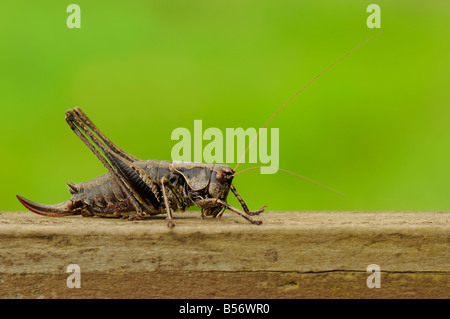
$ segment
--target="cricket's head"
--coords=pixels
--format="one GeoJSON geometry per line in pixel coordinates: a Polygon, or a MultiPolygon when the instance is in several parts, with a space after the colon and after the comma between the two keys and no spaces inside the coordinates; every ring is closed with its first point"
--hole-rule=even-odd
{"type": "Polygon", "coordinates": [[[227,165],[223,165],[221,164],[219,165],[215,164],[211,171],[210,181],[208,189],[208,197],[213,198],[217,198],[225,200],[227,196],[231,186],[234,176],[234,172],[232,168],[227,165]]]}
{"type": "MultiPolygon", "coordinates": [[[[234,172],[232,168],[227,165],[217,164],[212,167],[208,187],[204,190],[208,192],[205,197],[221,199],[221,200],[226,201],[229,192],[231,187],[234,176],[234,172]]],[[[206,215],[211,215],[215,216],[224,208],[220,205],[204,209],[202,210],[206,215]]]]}

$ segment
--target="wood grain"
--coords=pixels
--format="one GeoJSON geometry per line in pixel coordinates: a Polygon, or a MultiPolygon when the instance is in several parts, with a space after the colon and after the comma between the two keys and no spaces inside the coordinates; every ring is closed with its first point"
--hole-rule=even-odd
{"type": "Polygon", "coordinates": [[[128,221],[100,218],[84,218],[80,216],[53,218],[42,217],[28,212],[0,212],[0,298],[450,298],[450,260],[449,245],[450,237],[450,212],[266,212],[259,217],[265,222],[260,226],[252,225],[228,212],[220,220],[208,218],[201,221],[198,211],[174,215],[176,226],[173,230],[167,229],[164,217],[156,217],[141,221],[128,221]],[[69,289],[66,284],[66,267],[75,263],[81,267],[81,289],[69,289]],[[381,269],[381,288],[369,289],[366,284],[369,264],[378,264],[381,269]]]}

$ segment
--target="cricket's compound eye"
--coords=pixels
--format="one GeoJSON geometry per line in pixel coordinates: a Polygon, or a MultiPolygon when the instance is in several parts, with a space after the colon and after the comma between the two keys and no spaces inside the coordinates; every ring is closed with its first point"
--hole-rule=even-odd
{"type": "Polygon", "coordinates": [[[223,173],[219,172],[217,172],[216,176],[216,180],[219,182],[223,182],[225,177],[225,175],[223,173]]]}

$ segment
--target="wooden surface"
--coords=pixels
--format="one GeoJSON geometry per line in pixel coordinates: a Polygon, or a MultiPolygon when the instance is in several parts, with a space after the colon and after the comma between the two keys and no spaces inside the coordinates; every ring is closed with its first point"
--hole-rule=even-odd
{"type": "Polygon", "coordinates": [[[175,215],[176,228],[168,230],[163,216],[141,221],[127,221],[98,218],[84,218],[80,216],[53,218],[39,216],[29,212],[0,212],[0,298],[450,298],[450,237],[450,212],[266,212],[259,217],[265,224],[258,226],[249,224],[243,219],[228,211],[220,220],[208,218],[201,221],[199,211],[175,215]],[[68,288],[66,282],[69,275],[66,271],[69,264],[78,264],[81,270],[81,288],[68,288]],[[381,288],[368,289],[366,282],[368,277],[367,266],[377,264],[381,269],[381,288]]]}

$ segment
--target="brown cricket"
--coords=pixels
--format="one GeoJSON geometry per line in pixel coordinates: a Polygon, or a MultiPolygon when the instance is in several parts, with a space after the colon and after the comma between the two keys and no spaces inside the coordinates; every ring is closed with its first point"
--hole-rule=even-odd
{"type": "Polygon", "coordinates": [[[31,211],[40,215],[56,217],[72,215],[112,217],[119,217],[133,219],[142,219],[146,215],[167,214],[167,224],[170,228],[174,227],[172,211],[183,211],[194,205],[200,207],[202,218],[206,216],[220,217],[226,208],[233,211],[246,219],[253,224],[261,224],[263,221],[255,220],[250,216],[258,215],[264,211],[264,206],[256,211],[250,211],[232,183],[235,171],[227,165],[151,160],[141,160],[127,153],[119,148],[98,129],[80,108],[77,107],[66,112],[66,121],[76,134],[100,160],[109,172],[95,179],[77,184],[68,183],[71,199],[56,205],[46,205],[36,203],[17,195],[18,200],[31,211]],[[243,211],[229,205],[226,200],[230,189],[243,207],[243,211]]]}
{"type": "MultiPolygon", "coordinates": [[[[31,211],[44,216],[63,216],[70,215],[118,217],[133,219],[142,219],[146,215],[167,214],[167,224],[170,228],[174,227],[172,211],[183,211],[192,206],[198,206],[201,210],[202,218],[206,216],[220,217],[226,209],[233,211],[246,219],[253,224],[261,225],[261,220],[254,220],[251,216],[258,215],[264,211],[264,207],[256,211],[250,211],[232,183],[234,176],[259,167],[255,167],[235,173],[252,144],[267,125],[290,101],[329,69],[351,53],[380,34],[380,31],[351,50],[327,67],[287,100],[264,125],[249,145],[234,169],[226,165],[149,160],[143,161],[127,153],[119,148],[101,132],[83,112],[79,107],[66,111],[66,120],[70,127],[101,161],[108,170],[108,173],[92,180],[78,184],[68,183],[72,196],[68,201],[55,205],[45,205],[36,203],[17,195],[20,202],[31,211]],[[243,211],[229,205],[226,200],[230,189],[243,207],[243,211]]],[[[281,169],[280,170],[309,181],[338,194],[340,193],[300,175],[281,169]]]]}

